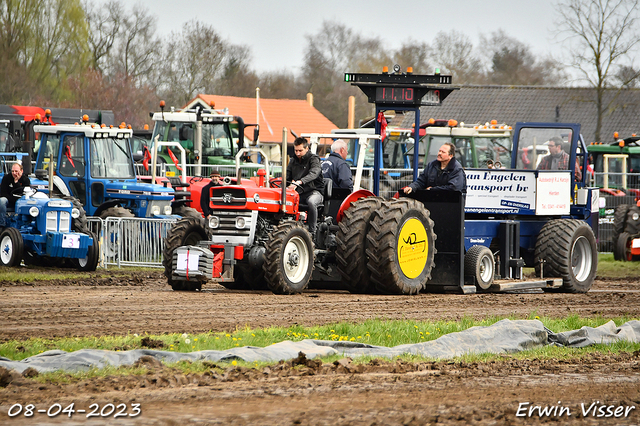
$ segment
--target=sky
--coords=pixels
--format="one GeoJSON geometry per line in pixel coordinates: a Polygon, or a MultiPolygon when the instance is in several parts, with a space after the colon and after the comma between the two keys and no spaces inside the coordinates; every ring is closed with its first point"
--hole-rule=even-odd
{"type": "MultiPolygon", "coordinates": [[[[365,37],[380,37],[391,50],[399,48],[403,41],[412,40],[430,43],[438,32],[456,30],[468,35],[477,47],[480,34],[489,35],[500,28],[508,35],[528,45],[536,56],[544,56],[548,53],[559,56],[561,48],[554,33],[554,23],[559,19],[554,0],[438,0],[384,0],[324,0],[320,1],[296,0],[134,0],[145,6],[157,19],[157,35],[169,36],[172,31],[180,31],[184,23],[194,19],[211,25],[225,40],[250,47],[253,60],[253,69],[259,73],[285,70],[298,74],[297,70],[302,66],[306,42],[305,35],[316,35],[325,20],[342,24],[365,37]]],[[[108,0],[88,0],[97,5],[105,4],[108,0]]],[[[123,0],[129,10],[135,2],[131,0],[123,0]]],[[[420,73],[430,73],[434,70],[414,70],[420,73]]]]}

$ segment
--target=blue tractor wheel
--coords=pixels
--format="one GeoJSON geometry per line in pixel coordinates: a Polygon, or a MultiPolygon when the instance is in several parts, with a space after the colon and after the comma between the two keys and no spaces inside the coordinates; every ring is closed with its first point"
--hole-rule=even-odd
{"type": "Polygon", "coordinates": [[[22,236],[18,230],[14,228],[6,228],[0,235],[0,263],[4,266],[12,267],[17,266],[21,263],[24,249],[24,244],[22,236]]]}

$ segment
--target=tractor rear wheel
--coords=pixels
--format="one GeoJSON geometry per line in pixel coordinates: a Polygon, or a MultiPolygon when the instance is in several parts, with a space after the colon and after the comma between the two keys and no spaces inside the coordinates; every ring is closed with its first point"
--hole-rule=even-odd
{"type": "Polygon", "coordinates": [[[22,236],[16,228],[8,227],[0,235],[0,263],[4,266],[10,267],[17,266],[21,263],[23,255],[24,243],[22,236]]]}
{"type": "Polygon", "coordinates": [[[474,285],[483,290],[489,289],[493,281],[495,272],[495,261],[492,251],[487,247],[479,245],[475,245],[470,248],[465,255],[464,260],[464,274],[472,280],[474,285]]]}
{"type": "Polygon", "coordinates": [[[613,234],[613,248],[614,260],[625,260],[618,256],[617,246],[618,244],[618,237],[621,233],[625,231],[626,226],[627,214],[630,210],[631,206],[627,204],[621,204],[616,207],[614,211],[613,234]]]}
{"type": "Polygon", "coordinates": [[[176,249],[182,246],[191,245],[198,245],[199,242],[208,239],[207,233],[204,227],[204,222],[203,218],[197,218],[187,217],[176,222],[170,229],[164,242],[163,257],[164,275],[167,277],[168,283],[174,291],[193,291],[201,289],[202,283],[198,281],[175,280],[172,278],[173,268],[173,255],[176,249]]]}
{"type": "Polygon", "coordinates": [[[367,266],[370,272],[371,281],[377,290],[384,293],[399,294],[417,294],[424,288],[434,265],[435,244],[436,236],[433,230],[434,223],[430,218],[430,213],[420,201],[404,198],[383,202],[381,209],[375,211],[368,236],[368,247],[366,251],[368,258],[367,266]]]}
{"type": "Polygon", "coordinates": [[[201,218],[203,217],[201,213],[197,210],[195,208],[184,206],[186,205],[181,205],[172,212],[172,214],[180,216],[184,218],[185,217],[190,217],[201,218]]]}
{"type": "Polygon", "coordinates": [[[99,260],[99,250],[98,246],[99,242],[97,236],[92,232],[86,233],[92,238],[93,244],[88,247],[87,256],[81,259],[73,259],[73,263],[79,270],[84,271],[95,271],[99,260]]]}
{"type": "Polygon", "coordinates": [[[540,276],[540,260],[544,260],[544,277],[561,277],[563,281],[563,286],[560,291],[572,293],[585,293],[591,288],[597,269],[597,248],[595,236],[590,226],[581,220],[571,219],[558,219],[550,221],[544,225],[537,238],[535,252],[535,264],[536,274],[540,276]]]}
{"type": "Polygon", "coordinates": [[[379,210],[383,201],[380,197],[368,197],[355,201],[344,213],[344,217],[339,224],[339,230],[336,237],[337,248],[336,252],[337,268],[342,277],[342,283],[345,288],[352,293],[368,293],[374,290],[370,282],[370,273],[367,267],[366,249],[368,245],[367,235],[371,227],[370,221],[375,211],[379,210]]]}
{"type": "Polygon", "coordinates": [[[270,234],[265,249],[264,276],[268,286],[275,294],[293,294],[302,292],[309,284],[314,266],[314,246],[309,232],[300,222],[285,222],[276,227],[270,234]]]}

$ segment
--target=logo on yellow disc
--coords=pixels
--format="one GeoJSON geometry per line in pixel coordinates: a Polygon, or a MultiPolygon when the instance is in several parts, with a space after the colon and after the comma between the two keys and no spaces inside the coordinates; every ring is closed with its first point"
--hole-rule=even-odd
{"type": "Polygon", "coordinates": [[[412,218],[405,222],[401,229],[398,241],[398,260],[401,271],[410,279],[418,277],[423,271],[427,261],[429,251],[427,233],[425,228],[420,220],[412,218]]]}

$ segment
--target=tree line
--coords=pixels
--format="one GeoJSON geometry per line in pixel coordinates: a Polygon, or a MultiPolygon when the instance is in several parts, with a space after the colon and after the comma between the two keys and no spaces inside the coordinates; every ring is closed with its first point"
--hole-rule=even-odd
{"type": "MultiPolygon", "coordinates": [[[[635,28],[639,0],[560,0],[557,5],[562,20],[558,27],[558,37],[564,36],[571,52],[560,61],[550,56],[536,56],[528,45],[497,29],[481,36],[477,46],[469,36],[457,30],[437,33],[432,40],[405,40],[398,49],[388,49],[382,37],[361,35],[342,23],[325,21],[316,33],[306,35],[306,47],[299,75],[285,69],[260,73],[252,69],[251,48],[223,38],[212,25],[195,20],[184,23],[180,30],[162,38],[157,31],[157,18],[140,4],[132,5],[121,0],[111,0],[100,8],[86,0],[0,0],[0,104],[47,105],[60,107],[114,110],[117,121],[124,121],[138,128],[149,122],[148,112],[156,110],[159,99],[165,99],[168,105],[181,106],[200,93],[249,97],[255,96],[255,88],[260,87],[261,97],[303,99],[309,91],[314,97],[314,106],[338,126],[346,126],[348,96],[356,96],[356,117],[361,119],[372,115],[372,108],[358,89],[342,81],[344,72],[380,72],[383,66],[400,65],[403,70],[412,65],[416,73],[432,73],[436,67],[444,74],[452,74],[454,84],[555,85],[577,84],[569,69],[577,70],[583,83],[602,91],[612,88],[624,89],[638,84],[638,72],[630,60],[640,39],[635,28]]],[[[596,97],[593,101],[602,112],[611,107],[596,97]]]]}

